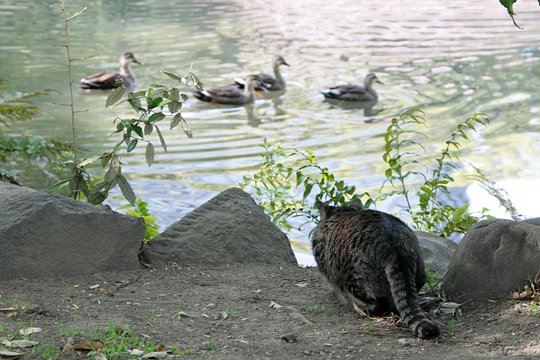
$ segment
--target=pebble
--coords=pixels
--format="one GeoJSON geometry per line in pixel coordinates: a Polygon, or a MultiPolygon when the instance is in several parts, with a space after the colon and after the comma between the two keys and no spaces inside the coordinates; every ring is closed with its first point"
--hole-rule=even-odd
{"type": "Polygon", "coordinates": [[[297,341],[297,335],[294,333],[289,333],[287,334],[281,335],[280,338],[281,339],[289,343],[293,343],[297,341]]]}
{"type": "Polygon", "coordinates": [[[404,347],[408,347],[411,346],[410,339],[406,338],[400,338],[399,340],[398,338],[398,343],[404,347]]]}

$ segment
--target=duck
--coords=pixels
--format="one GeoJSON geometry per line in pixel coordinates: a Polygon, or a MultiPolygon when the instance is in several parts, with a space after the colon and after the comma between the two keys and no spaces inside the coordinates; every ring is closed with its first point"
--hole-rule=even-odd
{"type": "Polygon", "coordinates": [[[120,72],[103,71],[86,77],[80,80],[80,87],[84,89],[111,89],[123,86],[129,89],[133,89],[135,86],[135,77],[130,67],[131,63],[141,64],[130,51],[120,55],[119,63],[120,63],[120,72]]]}
{"type": "Polygon", "coordinates": [[[253,77],[247,77],[243,82],[248,84],[243,90],[234,85],[214,87],[199,91],[193,92],[194,97],[202,101],[220,104],[231,105],[243,105],[254,102],[255,96],[254,90],[259,84],[253,77]]]}
{"type": "MultiPolygon", "coordinates": [[[[250,75],[249,77],[253,78],[259,82],[259,86],[256,87],[255,90],[276,91],[284,91],[286,88],[286,84],[284,79],[281,74],[280,69],[280,65],[290,66],[281,55],[277,55],[273,57],[273,66],[274,76],[267,74],[263,73],[250,75]]],[[[241,88],[245,87],[243,79],[235,79],[236,84],[241,88]]]]}
{"type": "Polygon", "coordinates": [[[361,102],[376,101],[378,100],[378,94],[373,88],[373,83],[378,83],[383,84],[373,72],[366,75],[364,82],[364,86],[356,84],[347,84],[328,88],[321,91],[325,98],[332,99],[336,99],[346,101],[357,101],[361,102]]]}

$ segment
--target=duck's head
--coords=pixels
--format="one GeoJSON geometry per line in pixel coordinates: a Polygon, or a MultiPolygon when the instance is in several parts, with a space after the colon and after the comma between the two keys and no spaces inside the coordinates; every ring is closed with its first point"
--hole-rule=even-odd
{"type": "Polygon", "coordinates": [[[281,55],[276,55],[274,58],[274,64],[278,66],[283,65],[290,66],[281,55]]]}
{"type": "Polygon", "coordinates": [[[132,63],[141,64],[141,62],[135,58],[132,52],[127,52],[123,54],[122,54],[120,58],[120,63],[123,65],[128,65],[132,63]]]}
{"type": "Polygon", "coordinates": [[[370,85],[375,82],[376,83],[383,84],[377,77],[374,73],[370,73],[366,75],[365,80],[365,84],[369,84],[370,85]]]}

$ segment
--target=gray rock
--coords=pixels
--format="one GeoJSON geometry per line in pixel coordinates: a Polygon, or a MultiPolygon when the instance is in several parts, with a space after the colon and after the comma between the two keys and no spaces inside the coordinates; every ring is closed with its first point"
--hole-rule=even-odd
{"type": "Polygon", "coordinates": [[[469,300],[484,300],[507,296],[510,292],[524,287],[529,279],[540,273],[540,218],[518,222],[501,219],[493,219],[480,222],[471,229],[462,240],[443,280],[442,288],[451,299],[457,302],[461,302],[469,300]]]}
{"type": "Polygon", "coordinates": [[[144,237],[145,227],[141,219],[119,214],[104,206],[96,206],[68,198],[50,191],[39,191],[5,183],[0,183],[0,279],[79,276],[92,274],[103,271],[131,270],[140,268],[138,260],[138,253],[144,237]]]}
{"type": "Polygon", "coordinates": [[[419,231],[415,233],[418,239],[422,255],[426,268],[429,268],[437,272],[440,276],[444,275],[455,252],[458,246],[455,242],[426,232],[419,231]]]}
{"type": "Polygon", "coordinates": [[[273,224],[270,219],[253,200],[249,194],[238,188],[229,188],[194,210],[168,228],[144,246],[142,256],[144,261],[149,264],[161,264],[169,262],[174,262],[182,264],[218,264],[251,263],[296,264],[296,260],[286,235],[273,224]]]}

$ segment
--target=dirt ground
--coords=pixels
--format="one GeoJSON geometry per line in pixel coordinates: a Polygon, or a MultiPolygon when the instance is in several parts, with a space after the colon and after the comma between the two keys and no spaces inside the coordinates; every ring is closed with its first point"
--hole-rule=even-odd
{"type": "MultiPolygon", "coordinates": [[[[352,309],[342,305],[321,281],[317,270],[288,267],[243,265],[225,267],[187,267],[171,266],[165,269],[103,274],[81,278],[4,281],[0,286],[0,339],[12,339],[19,329],[30,326],[40,328],[41,332],[26,337],[41,342],[33,351],[27,349],[24,359],[43,358],[44,348],[62,349],[68,337],[73,336],[76,344],[95,333],[96,329],[113,325],[130,329],[134,336],[149,339],[175,353],[177,358],[214,359],[506,359],[540,359],[540,312],[534,312],[529,303],[508,300],[462,305],[461,315],[456,318],[440,313],[434,317],[442,323],[443,335],[435,341],[424,341],[413,338],[410,332],[396,323],[397,318],[361,318],[352,309]]],[[[70,351],[62,355],[62,359],[87,358],[84,352],[70,351]]]]}

